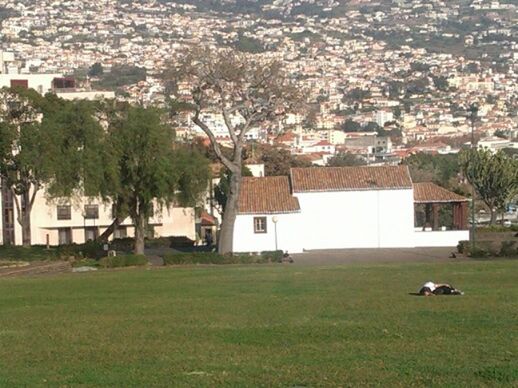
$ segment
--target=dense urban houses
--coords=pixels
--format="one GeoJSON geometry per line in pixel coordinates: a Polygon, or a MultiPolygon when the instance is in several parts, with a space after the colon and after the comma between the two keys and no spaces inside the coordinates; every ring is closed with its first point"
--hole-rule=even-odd
{"type": "Polygon", "coordinates": [[[264,251],[279,249],[293,253],[314,250],[351,248],[447,247],[456,245],[459,241],[468,239],[468,200],[432,183],[412,183],[407,166],[371,166],[367,167],[309,168],[293,168],[289,177],[244,177],[239,203],[239,209],[234,232],[234,252],[264,251]]]}

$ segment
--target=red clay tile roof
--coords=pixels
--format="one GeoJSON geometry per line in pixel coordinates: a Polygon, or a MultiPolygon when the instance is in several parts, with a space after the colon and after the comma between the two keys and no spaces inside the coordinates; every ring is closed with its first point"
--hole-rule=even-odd
{"type": "Polygon", "coordinates": [[[429,182],[422,183],[414,183],[414,203],[428,203],[451,202],[464,202],[468,201],[468,199],[455,193],[445,189],[433,183],[429,182]]]}
{"type": "Polygon", "coordinates": [[[204,211],[203,211],[200,216],[200,224],[203,226],[213,226],[217,225],[217,220],[213,216],[208,213],[204,211]]]}
{"type": "Polygon", "coordinates": [[[287,213],[296,212],[300,210],[298,199],[292,196],[290,190],[289,178],[286,176],[280,176],[276,177],[264,177],[260,178],[252,177],[244,177],[241,188],[238,205],[238,212],[241,214],[264,214],[287,213]]]}
{"type": "Polygon", "coordinates": [[[412,183],[407,166],[363,166],[361,167],[350,167],[296,168],[291,169],[291,177],[294,192],[312,192],[335,191],[373,190],[380,189],[412,189],[412,183]]]}

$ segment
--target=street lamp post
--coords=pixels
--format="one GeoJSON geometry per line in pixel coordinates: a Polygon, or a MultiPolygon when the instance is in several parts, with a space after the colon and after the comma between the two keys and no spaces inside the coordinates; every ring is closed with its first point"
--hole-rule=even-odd
{"type": "Polygon", "coordinates": [[[278,218],[277,216],[273,216],[272,219],[273,224],[274,222],[274,226],[275,244],[275,251],[279,250],[278,249],[278,245],[277,228],[278,218]]]}
{"type": "MultiPolygon", "coordinates": [[[[473,252],[475,249],[476,228],[475,215],[475,200],[476,194],[474,185],[472,183],[472,197],[471,220],[471,248],[473,252]]],[[[474,133],[475,125],[476,117],[477,119],[478,108],[476,104],[471,104],[469,108],[470,115],[471,131],[471,152],[473,152],[476,147],[474,133]]]]}

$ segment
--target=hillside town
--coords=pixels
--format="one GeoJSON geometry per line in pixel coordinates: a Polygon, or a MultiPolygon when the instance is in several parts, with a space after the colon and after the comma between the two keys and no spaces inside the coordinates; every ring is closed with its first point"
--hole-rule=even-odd
{"type": "MultiPolygon", "coordinates": [[[[182,97],[182,88],[173,93],[162,76],[164,71],[191,47],[202,43],[216,50],[225,47],[233,47],[252,56],[281,61],[305,92],[307,107],[302,113],[288,115],[271,128],[255,128],[247,135],[250,140],[272,144],[289,149],[291,153],[305,156],[317,165],[325,165],[335,154],[352,153],[368,164],[395,164],[414,152],[454,153],[471,140],[470,104],[478,104],[477,122],[473,123],[476,141],[492,149],[517,148],[518,47],[515,20],[517,8],[513,2],[476,0],[451,2],[410,0],[356,3],[287,1],[261,2],[244,12],[240,12],[240,2],[229,2],[226,9],[212,9],[201,2],[141,1],[120,2],[112,0],[96,2],[38,0],[9,2],[2,8],[2,46],[0,78],[16,79],[29,74],[53,74],[41,92],[50,91],[53,78],[72,78],[75,93],[68,98],[87,98],[112,97],[146,105],[166,105],[170,100],[182,97]]],[[[174,121],[178,137],[189,138],[204,135],[191,121],[187,111],[174,121]]],[[[231,143],[221,113],[205,114],[220,141],[231,143]]]]}

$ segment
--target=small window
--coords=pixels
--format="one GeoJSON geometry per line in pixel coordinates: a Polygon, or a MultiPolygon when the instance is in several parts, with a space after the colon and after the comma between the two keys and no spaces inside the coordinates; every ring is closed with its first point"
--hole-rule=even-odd
{"type": "Polygon", "coordinates": [[[97,239],[98,235],[98,228],[96,227],[89,227],[85,228],[85,242],[94,241],[97,239]]]}
{"type": "Polygon", "coordinates": [[[57,219],[60,220],[71,220],[71,206],[69,205],[60,205],[62,206],[57,206],[57,219]]]}
{"type": "Polygon", "coordinates": [[[99,209],[98,205],[85,205],[84,209],[85,219],[98,219],[99,217],[99,209]]]}
{"type": "Polygon", "coordinates": [[[126,238],[127,236],[127,228],[124,226],[120,226],[116,228],[114,232],[114,237],[115,239],[119,239],[126,238]]]}
{"type": "Polygon", "coordinates": [[[59,245],[68,245],[72,244],[72,230],[69,228],[60,228],[62,229],[58,229],[59,243],[59,245]]]}
{"type": "Polygon", "coordinates": [[[255,217],[254,220],[254,233],[267,233],[267,218],[265,217],[255,217]]]}

